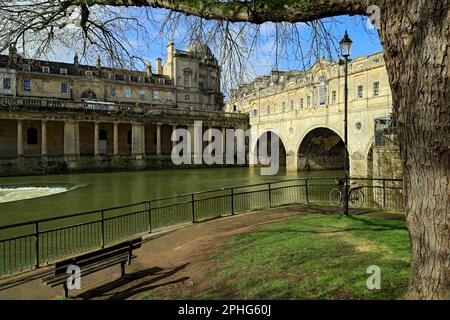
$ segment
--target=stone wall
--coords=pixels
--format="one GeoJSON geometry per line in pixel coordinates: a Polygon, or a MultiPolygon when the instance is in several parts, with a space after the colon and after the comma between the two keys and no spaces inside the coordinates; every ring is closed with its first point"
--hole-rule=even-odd
{"type": "Polygon", "coordinates": [[[204,164],[200,165],[183,165],[177,166],[173,164],[170,156],[130,156],[122,155],[120,156],[94,156],[66,157],[61,156],[57,157],[28,157],[0,158],[0,176],[17,176],[36,175],[59,174],[76,173],[99,172],[128,171],[132,171],[156,169],[206,168],[232,166],[238,165],[219,165],[209,166],[204,164]]]}

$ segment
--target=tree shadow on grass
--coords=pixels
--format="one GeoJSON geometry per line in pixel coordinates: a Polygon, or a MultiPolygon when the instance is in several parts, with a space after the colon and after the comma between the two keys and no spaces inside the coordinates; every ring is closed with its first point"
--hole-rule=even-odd
{"type": "Polygon", "coordinates": [[[109,296],[107,300],[121,300],[129,298],[137,294],[151,290],[155,288],[188,280],[190,277],[184,277],[174,280],[154,285],[150,285],[152,284],[169,277],[186,268],[190,263],[185,263],[165,272],[160,272],[165,269],[159,267],[155,267],[129,274],[122,278],[85,292],[77,296],[77,298],[90,299],[97,297],[105,297],[109,296]],[[134,281],[139,282],[131,287],[127,287],[120,291],[113,291],[134,281]],[[148,276],[155,276],[148,280],[144,280],[148,276]],[[143,280],[143,282],[137,280],[143,280]]]}

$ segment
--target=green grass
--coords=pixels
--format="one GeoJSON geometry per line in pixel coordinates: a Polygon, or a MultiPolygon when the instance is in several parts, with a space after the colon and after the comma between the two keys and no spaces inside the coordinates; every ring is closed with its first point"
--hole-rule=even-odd
{"type": "Polygon", "coordinates": [[[340,299],[395,299],[401,297],[406,287],[409,276],[409,241],[406,227],[403,221],[388,220],[366,216],[339,216],[310,215],[297,217],[284,222],[265,226],[257,231],[233,237],[214,257],[217,269],[209,275],[213,278],[213,286],[198,296],[190,297],[197,299],[340,299]],[[369,290],[365,284],[369,276],[366,272],[369,265],[378,265],[381,269],[381,290],[369,290]]]}

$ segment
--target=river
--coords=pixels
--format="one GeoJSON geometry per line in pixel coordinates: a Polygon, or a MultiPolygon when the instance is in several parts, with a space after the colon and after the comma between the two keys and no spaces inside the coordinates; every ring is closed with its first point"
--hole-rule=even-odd
{"type": "Polygon", "coordinates": [[[240,185],[253,184],[261,182],[299,177],[333,177],[342,175],[339,171],[281,172],[275,176],[260,176],[260,168],[212,168],[204,169],[154,170],[150,171],[56,175],[0,178],[0,194],[4,188],[5,198],[9,195],[11,199],[17,199],[21,196],[11,197],[8,190],[20,187],[24,189],[28,197],[31,190],[25,190],[31,186],[45,192],[50,188],[66,188],[68,191],[30,199],[0,203],[0,225],[4,225],[21,222],[59,216],[74,213],[122,205],[165,196],[240,185]]]}

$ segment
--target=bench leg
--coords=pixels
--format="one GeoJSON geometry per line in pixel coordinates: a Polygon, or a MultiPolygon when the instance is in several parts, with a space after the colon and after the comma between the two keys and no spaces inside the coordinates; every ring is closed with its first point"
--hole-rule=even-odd
{"type": "Polygon", "coordinates": [[[125,275],[125,262],[121,262],[121,277],[122,279],[125,275]]]}
{"type": "Polygon", "coordinates": [[[68,289],[67,283],[65,282],[64,281],[63,288],[64,292],[64,296],[65,298],[69,298],[68,289]]]}

